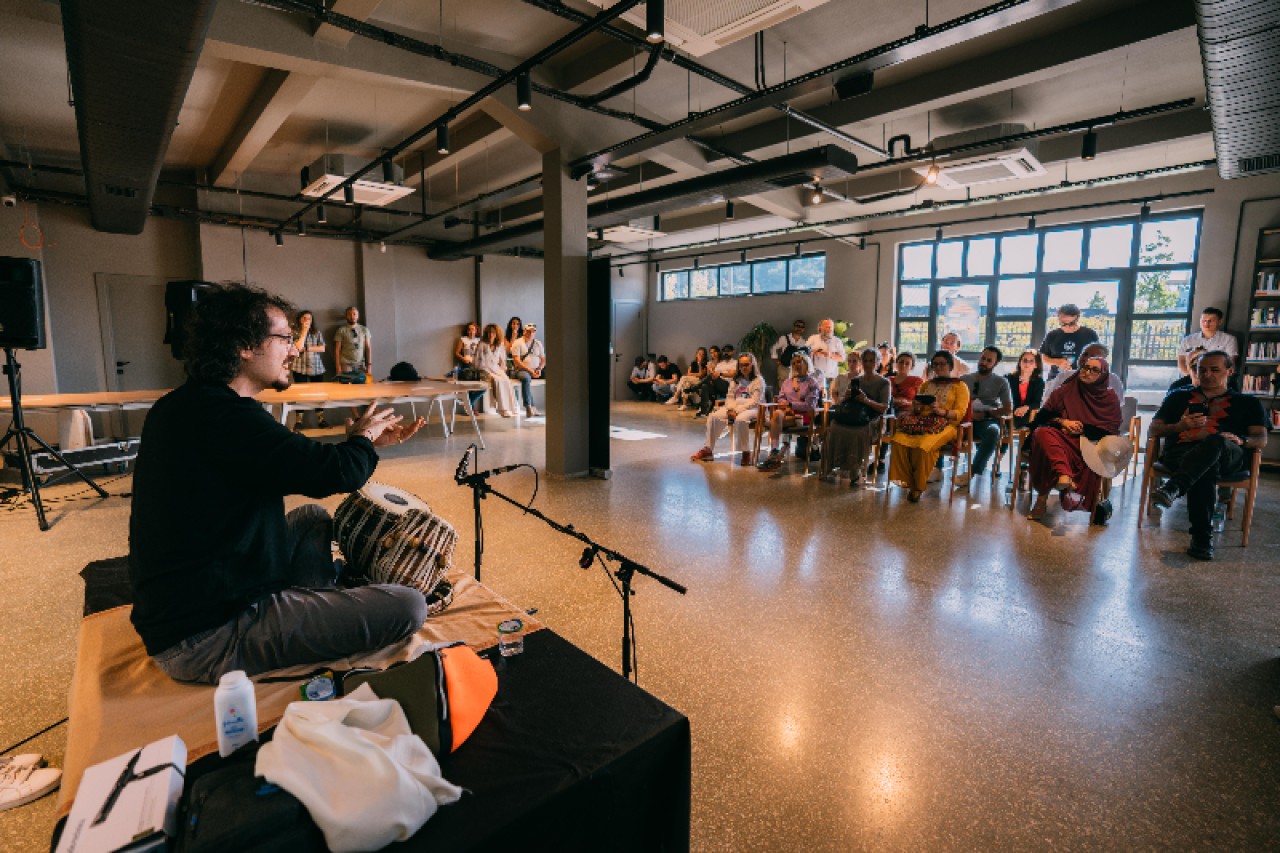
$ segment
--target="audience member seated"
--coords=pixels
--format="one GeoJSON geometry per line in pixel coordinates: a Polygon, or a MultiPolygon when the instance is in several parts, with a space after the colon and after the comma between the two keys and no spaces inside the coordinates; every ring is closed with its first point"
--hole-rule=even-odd
{"type": "MultiPolygon", "coordinates": [[[[1108,359],[1109,351],[1105,344],[1096,341],[1086,345],[1081,352],[1078,364],[1083,364],[1086,358],[1099,358],[1108,359]]],[[[1046,397],[1050,395],[1068,379],[1076,374],[1076,370],[1072,368],[1062,370],[1053,378],[1046,383],[1045,392],[1046,397]]],[[[1124,400],[1124,384],[1118,375],[1112,372],[1108,372],[1105,384],[1112,389],[1118,398],[1124,400]]]]}
{"type": "MultiPolygon", "coordinates": [[[[688,372],[682,377],[676,387],[675,392],[667,402],[668,405],[678,405],[681,411],[687,408],[686,398],[691,393],[693,388],[700,384],[705,377],[708,369],[708,354],[706,348],[698,347],[690,364],[688,372]]],[[[713,351],[718,355],[718,348],[712,347],[713,351]]]]}
{"type": "Polygon", "coordinates": [[[1029,424],[1032,412],[1038,409],[1042,403],[1045,387],[1041,357],[1037,350],[1027,349],[1020,355],[1017,370],[1006,376],[1010,391],[1015,428],[1023,428],[1029,424]]]}
{"type": "Polygon", "coordinates": [[[925,380],[920,376],[913,374],[915,363],[914,353],[909,352],[901,352],[896,358],[895,362],[896,370],[889,378],[892,386],[892,399],[895,411],[900,412],[909,411],[916,394],[925,380]]]}
{"type": "Polygon", "coordinates": [[[1178,348],[1178,364],[1181,374],[1194,379],[1195,371],[1191,363],[1191,354],[1195,352],[1221,351],[1226,353],[1234,360],[1238,355],[1238,343],[1236,337],[1222,329],[1225,314],[1217,307],[1205,307],[1199,320],[1199,331],[1185,337],[1180,342],[1178,348]]]}
{"type": "Polygon", "coordinates": [[[667,355],[659,355],[653,380],[652,389],[656,399],[661,402],[669,402],[673,397],[681,377],[678,366],[668,360],[667,355]]]}
{"type": "Polygon", "coordinates": [[[1232,390],[1228,384],[1235,367],[1232,357],[1223,351],[1209,351],[1200,358],[1196,372],[1197,386],[1168,394],[1150,424],[1150,434],[1164,439],[1160,462],[1176,472],[1151,492],[1151,502],[1156,511],[1167,508],[1184,495],[1187,499],[1191,541],[1187,554],[1200,559],[1213,559],[1212,515],[1216,498],[1216,481],[1219,476],[1232,474],[1247,468],[1248,452],[1266,446],[1268,437],[1265,413],[1258,399],[1232,390]]]}
{"type": "Polygon", "coordinates": [[[835,482],[835,469],[849,472],[851,489],[863,484],[868,466],[868,456],[873,439],[882,431],[882,417],[890,405],[891,382],[877,373],[879,358],[877,350],[867,349],[862,352],[860,360],[848,363],[851,380],[841,397],[835,398],[835,405],[830,412],[822,457],[821,478],[824,482],[835,482]]]}
{"type": "Polygon", "coordinates": [[[537,417],[540,413],[533,404],[532,389],[532,379],[544,378],[546,367],[546,355],[542,342],[536,339],[537,324],[524,325],[521,339],[516,342],[511,353],[513,365],[513,377],[521,382],[522,398],[527,414],[531,417],[537,417]]]}
{"type": "Polygon", "coordinates": [[[910,405],[910,411],[898,413],[889,470],[889,482],[908,488],[908,501],[918,502],[934,470],[942,449],[958,437],[958,428],[968,411],[969,395],[967,386],[959,379],[950,376],[955,364],[954,356],[946,350],[938,350],[929,363],[935,377],[920,386],[910,405]]]}
{"type": "MultiPolygon", "coordinates": [[[[980,476],[985,473],[987,464],[999,446],[1002,436],[1001,417],[1012,411],[1010,386],[1006,378],[995,374],[994,369],[1002,359],[1002,352],[995,346],[984,348],[980,356],[976,372],[967,375],[963,380],[969,389],[972,403],[973,440],[977,447],[970,472],[956,474],[956,484],[960,486],[967,484],[971,474],[980,476]]],[[[998,477],[998,466],[995,473],[998,477]]]]}
{"type": "Polygon", "coordinates": [[[700,399],[699,409],[694,417],[707,417],[718,399],[724,398],[728,392],[730,381],[737,373],[738,363],[733,345],[727,344],[721,347],[719,360],[711,364],[708,374],[703,383],[697,389],[700,399]]]}
{"type": "Polygon", "coordinates": [[[749,431],[756,418],[759,404],[763,400],[764,386],[754,354],[744,352],[736,361],[736,371],[730,382],[725,402],[711,413],[708,419],[705,445],[690,458],[694,461],[708,462],[714,460],[714,446],[721,434],[731,427],[734,431],[734,444],[740,451],[739,464],[750,465],[751,450],[747,447],[749,431]]]}
{"type": "Polygon", "coordinates": [[[497,407],[503,418],[514,416],[517,408],[513,384],[507,374],[507,353],[500,329],[494,324],[488,324],[484,329],[481,340],[477,347],[475,361],[476,365],[485,375],[492,387],[497,407]]]}
{"type": "Polygon", "coordinates": [[[504,342],[509,356],[513,350],[516,342],[522,339],[523,335],[523,324],[520,317],[514,316],[509,319],[506,329],[504,342]]]}
{"type": "Polygon", "coordinates": [[[651,401],[655,399],[653,385],[656,374],[655,366],[651,364],[645,356],[641,355],[635,358],[628,385],[639,401],[651,401]]]}
{"type": "Polygon", "coordinates": [[[1104,378],[1109,372],[1109,365],[1103,357],[1082,355],[1079,369],[1048,396],[1035,418],[1030,439],[1030,483],[1037,496],[1027,518],[1038,521],[1046,516],[1049,492],[1059,491],[1060,504],[1065,511],[1081,509],[1092,513],[1100,497],[1101,477],[1086,465],[1080,446],[1082,437],[1095,442],[1104,436],[1118,434],[1121,421],[1121,400],[1106,384],[1104,378]]]}
{"type": "Polygon", "coordinates": [[[887,378],[893,374],[895,369],[896,353],[896,348],[887,342],[883,342],[877,346],[878,360],[875,372],[876,374],[887,378]]]}
{"type": "Polygon", "coordinates": [[[771,411],[767,444],[770,453],[757,466],[763,471],[776,471],[782,464],[781,434],[784,427],[810,424],[820,403],[822,392],[822,383],[812,375],[812,364],[808,356],[801,352],[796,352],[792,357],[789,377],[781,386],[776,399],[776,407],[771,411]]]}
{"type": "MultiPolygon", "coordinates": [[[[958,333],[949,330],[941,339],[940,348],[950,353],[955,363],[955,368],[952,372],[951,378],[959,378],[971,372],[971,366],[959,355],[962,345],[962,340],[958,333]]],[[[930,366],[925,368],[925,378],[930,378],[934,375],[930,366]]]]}
{"type": "MultiPolygon", "coordinates": [[[[1200,348],[1196,348],[1185,354],[1185,360],[1190,372],[1182,375],[1168,386],[1167,393],[1194,387],[1198,368],[1198,363],[1207,350],[1200,348]]],[[[1184,358],[1180,355],[1180,363],[1184,358]]]]}

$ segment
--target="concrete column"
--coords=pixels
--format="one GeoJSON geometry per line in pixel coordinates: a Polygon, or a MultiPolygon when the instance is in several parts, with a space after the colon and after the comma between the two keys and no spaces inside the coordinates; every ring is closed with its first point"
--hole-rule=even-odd
{"type": "Polygon", "coordinates": [[[563,476],[580,476],[588,473],[588,447],[587,248],[587,189],[585,181],[571,180],[562,150],[557,149],[543,154],[543,196],[545,229],[544,286],[545,329],[541,334],[548,353],[546,452],[547,473],[563,476]]]}

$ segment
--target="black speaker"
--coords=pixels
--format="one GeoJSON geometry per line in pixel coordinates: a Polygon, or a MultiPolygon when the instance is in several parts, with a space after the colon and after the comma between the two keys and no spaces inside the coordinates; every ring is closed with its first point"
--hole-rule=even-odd
{"type": "Polygon", "coordinates": [[[42,349],[46,347],[43,294],[40,262],[34,259],[6,257],[0,257],[0,347],[20,349],[42,349]]]}
{"type": "Polygon", "coordinates": [[[167,282],[165,292],[166,326],[163,343],[170,345],[173,356],[177,359],[182,360],[186,334],[186,323],[192,307],[207,293],[217,286],[212,283],[203,281],[183,280],[167,282]]]}

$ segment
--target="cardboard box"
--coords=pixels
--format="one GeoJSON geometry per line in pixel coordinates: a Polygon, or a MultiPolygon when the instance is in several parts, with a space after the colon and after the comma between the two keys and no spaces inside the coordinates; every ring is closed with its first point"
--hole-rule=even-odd
{"type": "Polygon", "coordinates": [[[83,775],[70,813],[55,853],[108,853],[128,847],[131,851],[165,849],[166,844],[177,837],[180,799],[183,792],[187,750],[180,737],[170,736],[90,767],[83,775]]]}

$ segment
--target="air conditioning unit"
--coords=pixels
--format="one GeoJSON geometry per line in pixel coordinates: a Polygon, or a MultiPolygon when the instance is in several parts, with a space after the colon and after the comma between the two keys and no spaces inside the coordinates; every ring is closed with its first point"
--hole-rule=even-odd
{"type": "Polygon", "coordinates": [[[607,227],[603,229],[603,237],[605,241],[615,243],[632,243],[662,237],[666,233],[632,223],[630,224],[607,227]]]}
{"type": "MultiPolygon", "coordinates": [[[[665,0],[665,32],[667,43],[692,56],[702,56],[757,32],[772,27],[806,11],[824,5],[829,0],[665,0]]],[[[641,4],[623,15],[623,19],[642,29],[645,25],[646,8],[641,4]]],[[[588,0],[594,5],[602,9],[612,5],[612,0],[588,0]]]]}
{"type": "MultiPolygon", "coordinates": [[[[939,171],[937,186],[946,189],[960,189],[1002,181],[1044,176],[1048,173],[1035,156],[1037,145],[1033,142],[1024,144],[1016,143],[999,147],[993,146],[994,150],[972,156],[937,161],[939,171]]],[[[1026,132],[1027,128],[1019,124],[1002,124],[933,139],[931,147],[938,150],[1002,138],[1026,132]]],[[[918,174],[927,175],[931,164],[912,167],[918,174]]]]}
{"type": "MultiPolygon", "coordinates": [[[[310,165],[304,172],[308,177],[301,192],[305,196],[314,198],[321,197],[347,180],[350,176],[368,164],[349,155],[335,154],[326,154],[310,165]]],[[[393,165],[393,173],[396,183],[388,183],[370,179],[373,175],[382,176],[382,171],[380,167],[353,184],[355,204],[366,206],[385,206],[414,192],[414,188],[402,186],[403,168],[393,165]]],[[[344,200],[340,193],[330,198],[338,203],[344,200]]]]}

